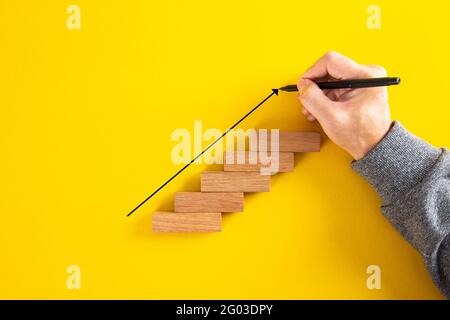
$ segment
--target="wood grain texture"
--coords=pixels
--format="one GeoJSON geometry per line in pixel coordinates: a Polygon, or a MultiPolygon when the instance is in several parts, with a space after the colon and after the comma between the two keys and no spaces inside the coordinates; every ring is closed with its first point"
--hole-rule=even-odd
{"type": "MultiPolygon", "coordinates": [[[[238,151],[231,153],[226,151],[224,158],[224,171],[238,171],[245,172],[249,171],[254,172],[259,172],[261,168],[267,168],[271,166],[271,163],[266,164],[262,164],[260,160],[261,160],[260,153],[256,152],[242,151],[238,151]],[[239,163],[238,159],[244,159],[244,163],[239,163]],[[252,160],[256,158],[256,162],[252,160]]],[[[293,171],[294,165],[294,153],[290,152],[279,152],[278,155],[278,170],[274,172],[289,172],[293,171]]],[[[269,152],[269,157],[272,156],[269,152]]]]}
{"type": "Polygon", "coordinates": [[[279,152],[320,152],[320,133],[316,132],[304,132],[284,131],[280,131],[280,139],[279,152]]]}
{"type": "Polygon", "coordinates": [[[153,232],[217,232],[221,231],[222,218],[221,213],[184,213],[162,212],[154,212],[152,216],[152,228],[153,232]]]}
{"type": "Polygon", "coordinates": [[[210,172],[203,172],[201,175],[201,191],[204,192],[266,192],[270,191],[270,175],[262,175],[258,172],[234,172],[212,171],[210,172]]]}
{"type": "MultiPolygon", "coordinates": [[[[316,132],[287,131],[279,131],[279,152],[320,152],[320,139],[321,141],[320,133],[316,132]]],[[[271,139],[270,130],[267,130],[267,150],[270,150],[271,139]]],[[[247,151],[259,151],[259,142],[260,141],[255,141],[256,149],[250,149],[247,151]]],[[[240,146],[238,144],[237,150],[243,151],[240,146]]],[[[257,134],[257,140],[258,140],[259,134],[257,134]]]]}
{"type": "Polygon", "coordinates": [[[242,212],[244,205],[244,195],[242,192],[234,193],[213,193],[191,192],[176,192],[174,202],[175,212],[242,212]]]}

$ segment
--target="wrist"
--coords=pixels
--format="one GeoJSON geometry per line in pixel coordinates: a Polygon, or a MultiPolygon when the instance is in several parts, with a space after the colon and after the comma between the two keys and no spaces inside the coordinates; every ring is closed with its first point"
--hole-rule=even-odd
{"type": "Polygon", "coordinates": [[[358,139],[357,146],[354,150],[350,153],[355,160],[357,161],[363,158],[377,145],[381,142],[388,133],[393,126],[393,122],[390,122],[376,130],[374,130],[363,136],[358,139]]]}

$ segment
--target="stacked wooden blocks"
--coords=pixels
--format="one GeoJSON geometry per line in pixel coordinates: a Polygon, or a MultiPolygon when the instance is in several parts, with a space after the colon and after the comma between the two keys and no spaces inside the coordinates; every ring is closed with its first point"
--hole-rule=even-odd
{"type": "MultiPolygon", "coordinates": [[[[224,171],[206,171],[201,174],[201,192],[175,192],[174,212],[154,212],[152,218],[152,227],[154,232],[216,232],[221,231],[222,219],[222,213],[243,211],[244,203],[244,192],[270,192],[270,175],[262,175],[260,171],[262,167],[268,166],[268,163],[261,164],[257,151],[247,151],[235,151],[231,156],[226,154],[224,156],[237,157],[241,156],[245,159],[244,163],[229,163],[225,160],[224,171]],[[248,160],[255,155],[257,159],[256,163],[248,160]]],[[[289,172],[294,170],[294,153],[301,152],[320,152],[320,134],[315,132],[297,132],[279,131],[279,158],[278,172],[289,172]]]]}

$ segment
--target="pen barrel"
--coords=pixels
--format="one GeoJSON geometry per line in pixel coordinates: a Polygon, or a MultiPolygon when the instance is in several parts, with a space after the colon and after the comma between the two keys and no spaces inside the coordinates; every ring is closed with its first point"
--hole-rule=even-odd
{"type": "Polygon", "coordinates": [[[385,77],[387,78],[379,78],[359,79],[345,80],[322,82],[318,82],[317,85],[322,89],[352,89],[361,88],[378,87],[385,86],[396,85],[400,84],[400,78],[396,77],[395,78],[391,78],[385,77]]]}
{"type": "MultiPolygon", "coordinates": [[[[321,82],[316,83],[320,89],[352,89],[361,88],[378,87],[385,86],[396,85],[400,84],[400,77],[385,77],[383,78],[375,78],[361,79],[341,80],[321,82]]],[[[298,91],[297,85],[289,85],[279,88],[279,90],[290,92],[298,91]]]]}

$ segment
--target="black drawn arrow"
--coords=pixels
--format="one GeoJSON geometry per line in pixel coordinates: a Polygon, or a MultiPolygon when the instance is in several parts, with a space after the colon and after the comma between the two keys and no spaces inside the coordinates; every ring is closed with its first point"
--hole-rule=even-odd
{"type": "Polygon", "coordinates": [[[130,212],[127,215],[128,218],[132,214],[150,199],[155,195],[169,183],[193,163],[220,140],[227,135],[227,133],[233,129],[237,126],[251,114],[255,111],[270,98],[274,95],[278,95],[279,89],[272,89],[272,93],[269,95],[253,108],[244,116],[232,126],[228,129],[218,138],[213,142],[206,147],[203,151],[196,156],[188,163],[171,177],[159,187],[130,212]]]}

